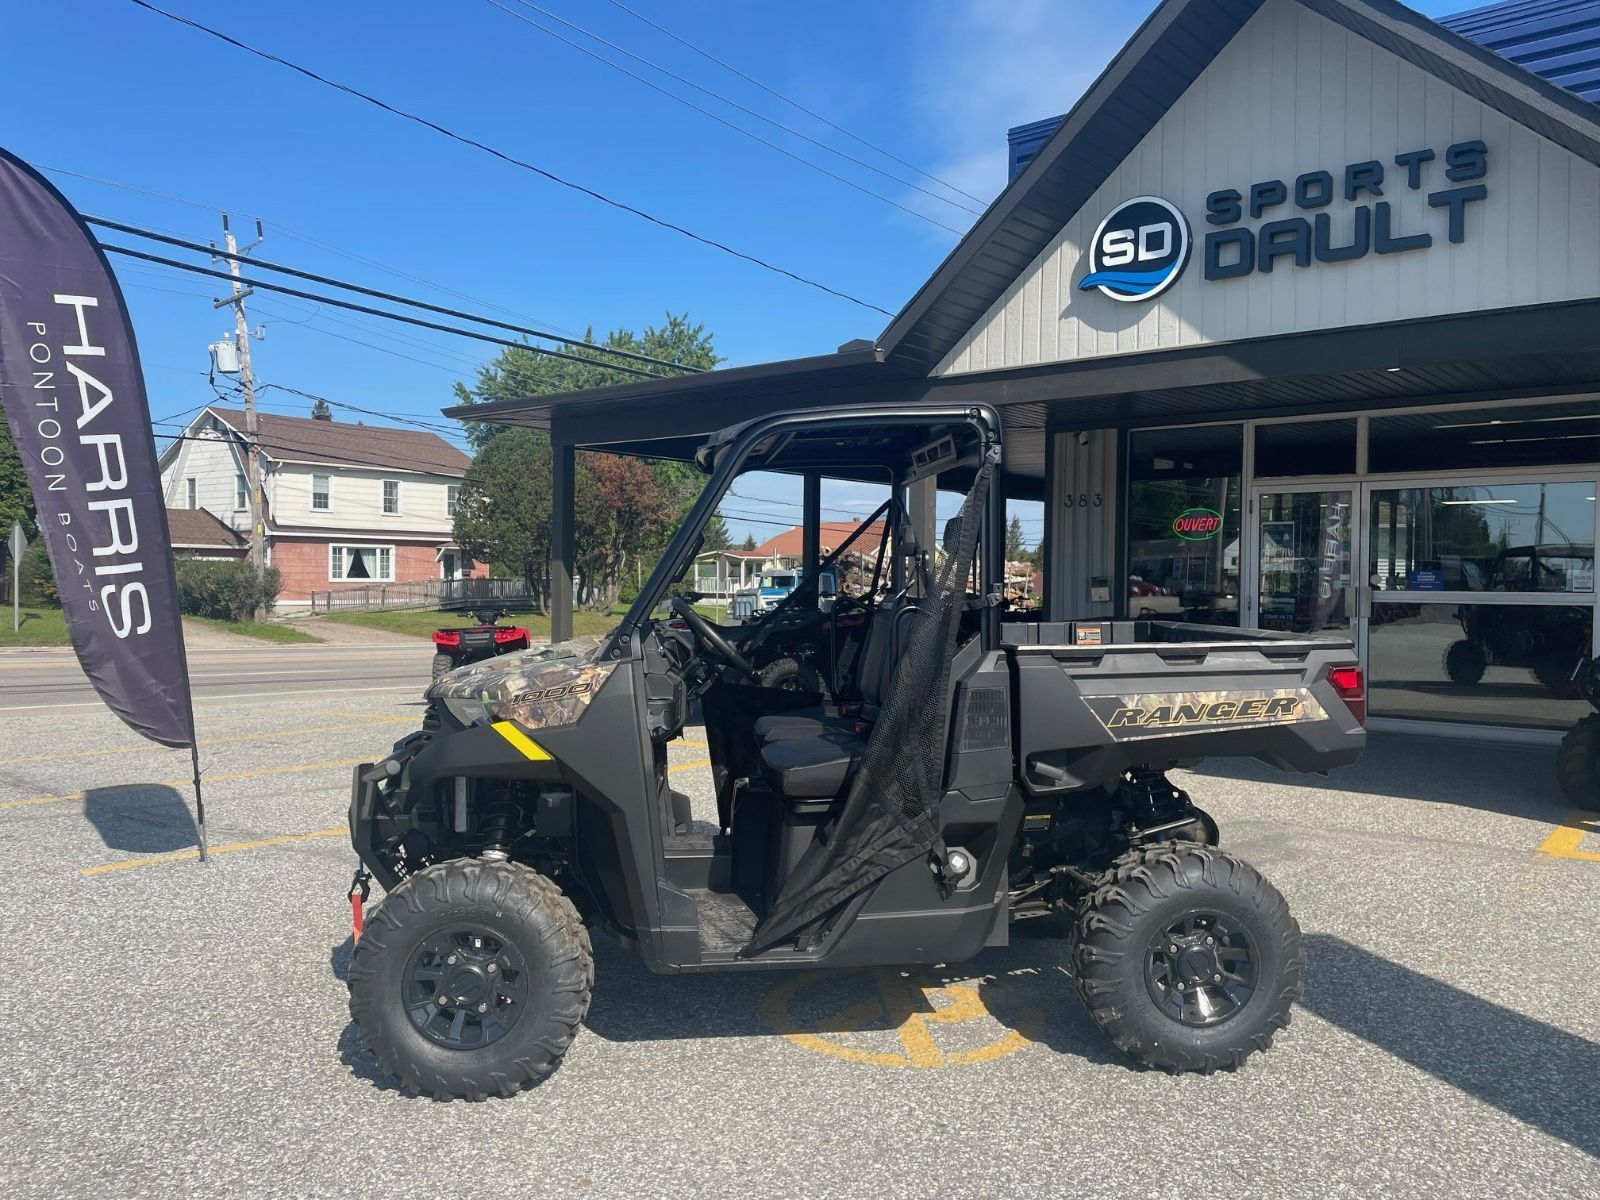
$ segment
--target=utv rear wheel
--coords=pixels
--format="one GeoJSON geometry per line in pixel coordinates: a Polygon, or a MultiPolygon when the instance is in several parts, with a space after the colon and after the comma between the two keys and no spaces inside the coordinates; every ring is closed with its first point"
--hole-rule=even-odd
{"type": "Polygon", "coordinates": [[[1557,778],[1562,791],[1569,802],[1587,811],[1600,811],[1600,712],[1580,720],[1564,737],[1557,754],[1557,778]]]}
{"type": "Polygon", "coordinates": [[[1443,664],[1446,675],[1454,683],[1465,686],[1475,685],[1483,678],[1487,665],[1487,660],[1481,648],[1470,640],[1460,639],[1450,644],[1444,655],[1443,664]]]}
{"type": "Polygon", "coordinates": [[[1107,882],[1089,897],[1080,911],[1074,954],[1079,993],[1094,1019],[1120,1049],[1151,1066],[1173,1073],[1237,1069],[1251,1053],[1269,1048],[1275,1032],[1288,1026],[1292,1004],[1301,996],[1301,932],[1280,893],[1251,866],[1215,848],[1187,842],[1170,842],[1127,854],[1117,861],[1107,882]]]}
{"type": "Polygon", "coordinates": [[[447,654],[436,654],[432,661],[431,678],[435,683],[445,674],[454,668],[454,660],[447,654]]]}
{"type": "Polygon", "coordinates": [[[789,691],[822,694],[826,690],[820,677],[815,670],[791,657],[785,657],[773,661],[760,671],[759,681],[761,687],[789,691]]]}
{"type": "Polygon", "coordinates": [[[481,1100],[491,1094],[509,1095],[552,1074],[571,1042],[588,1008],[593,982],[593,958],[588,935],[573,905],[549,879],[518,863],[452,859],[403,880],[368,918],[349,969],[350,1009],[365,1045],[408,1092],[481,1100]]]}

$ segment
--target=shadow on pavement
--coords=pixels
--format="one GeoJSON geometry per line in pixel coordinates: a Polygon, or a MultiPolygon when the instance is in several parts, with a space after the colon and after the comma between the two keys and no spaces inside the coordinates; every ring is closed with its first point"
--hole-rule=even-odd
{"type": "Polygon", "coordinates": [[[1561,795],[1555,779],[1553,748],[1410,737],[1392,734],[1373,734],[1360,761],[1326,775],[1288,773],[1266,764],[1246,759],[1211,759],[1189,770],[1196,774],[1221,779],[1248,779],[1301,789],[1361,793],[1383,798],[1448,804],[1546,822],[1558,822],[1572,808],[1561,795]]]}
{"type": "Polygon", "coordinates": [[[129,785],[119,787],[89,789],[84,794],[84,815],[108,848],[131,853],[160,854],[198,846],[197,830],[183,796],[172,787],[153,785],[129,785]]]}
{"type": "MultiPolygon", "coordinates": [[[[1600,1157],[1600,1106],[1595,1085],[1600,1078],[1600,1045],[1433,979],[1328,934],[1310,934],[1304,939],[1311,970],[1302,1007],[1410,1065],[1424,1071],[1523,1122],[1590,1155],[1600,1157]]],[[[1588,991],[1580,986],[1571,993],[1574,1000],[1588,991]]]]}

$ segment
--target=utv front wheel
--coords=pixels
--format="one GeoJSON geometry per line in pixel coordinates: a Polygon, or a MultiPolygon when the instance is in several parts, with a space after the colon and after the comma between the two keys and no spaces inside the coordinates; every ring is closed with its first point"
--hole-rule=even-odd
{"type": "Polygon", "coordinates": [[[440,653],[433,656],[431,674],[432,681],[436,682],[445,674],[454,668],[454,660],[448,655],[440,653]]]}
{"type": "Polygon", "coordinates": [[[508,1095],[553,1073],[588,1009],[593,980],[593,958],[588,935],[574,907],[553,882],[519,863],[452,859],[405,879],[369,917],[349,967],[350,1010],[366,1046],[408,1092],[481,1100],[492,1093],[508,1095]]]}
{"type": "Polygon", "coordinates": [[[1275,1032],[1289,1025],[1291,1005],[1301,996],[1301,933],[1281,894],[1253,868],[1216,848],[1188,842],[1171,842],[1127,854],[1117,861],[1108,881],[1088,898],[1080,912],[1074,958],[1080,995],[1094,1019],[1120,1049],[1147,1064],[1173,1073],[1238,1068],[1251,1053],[1269,1048],[1275,1032]]]}

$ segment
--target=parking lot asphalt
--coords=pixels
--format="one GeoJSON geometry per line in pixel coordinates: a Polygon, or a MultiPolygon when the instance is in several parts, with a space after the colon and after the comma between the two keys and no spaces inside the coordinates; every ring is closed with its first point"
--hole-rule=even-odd
{"type": "MultiPolygon", "coordinates": [[[[917,1196],[1600,1196],[1600,823],[1582,824],[1558,798],[1550,750],[1376,736],[1364,761],[1329,778],[1287,776],[1260,764],[1212,763],[1175,777],[1221,823],[1225,847],[1255,862],[1286,894],[1307,935],[1306,999],[1273,1049],[1233,1075],[1173,1078],[1126,1064],[1091,1023],[1072,990],[1065,942],[1020,924],[1009,946],[944,970],[659,977],[598,936],[595,1002],[566,1062],[550,1081],[509,1101],[441,1103],[404,1097],[360,1045],[345,1006],[351,854],[343,828],[350,768],[418,724],[425,646],[349,664],[347,648],[299,647],[195,665],[213,861],[194,861],[187,754],[145,744],[61,677],[4,702],[0,815],[11,860],[0,915],[8,972],[0,991],[1,1181],[7,1197],[77,1195],[917,1196]],[[310,677],[247,675],[282,655],[310,677]]],[[[694,731],[671,749],[674,782],[708,815],[704,740],[694,731]]]]}

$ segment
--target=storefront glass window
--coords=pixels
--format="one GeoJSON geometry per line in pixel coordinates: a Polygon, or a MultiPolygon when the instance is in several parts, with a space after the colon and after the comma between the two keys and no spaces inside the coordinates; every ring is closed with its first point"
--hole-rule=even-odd
{"type": "Polygon", "coordinates": [[[1368,695],[1372,716],[1455,721],[1487,725],[1566,728],[1593,710],[1571,687],[1571,677],[1591,643],[1593,611],[1589,606],[1375,602],[1369,629],[1368,695]]]}
{"type": "Polygon", "coordinates": [[[1352,491],[1346,490],[1264,493],[1259,496],[1260,628],[1302,633],[1348,629],[1356,608],[1352,574],[1352,525],[1355,519],[1352,491]]]}
{"type": "Polygon", "coordinates": [[[1254,472],[1257,477],[1297,477],[1350,475],[1356,471],[1357,421],[1353,418],[1332,420],[1268,423],[1257,426],[1255,433],[1255,453],[1254,472]]]}
{"type": "Polygon", "coordinates": [[[1594,593],[1595,486],[1591,483],[1548,483],[1375,490],[1371,496],[1369,536],[1369,576],[1379,591],[1445,591],[1594,593]]]}
{"type": "Polygon", "coordinates": [[[1600,460],[1600,401],[1574,403],[1426,412],[1372,417],[1369,423],[1369,470],[1375,473],[1592,463],[1600,460]]]}
{"type": "Polygon", "coordinates": [[[1130,616],[1151,616],[1213,624],[1238,625],[1240,607],[1242,426],[1230,425],[1134,432],[1130,437],[1127,609],[1130,616]]]}

